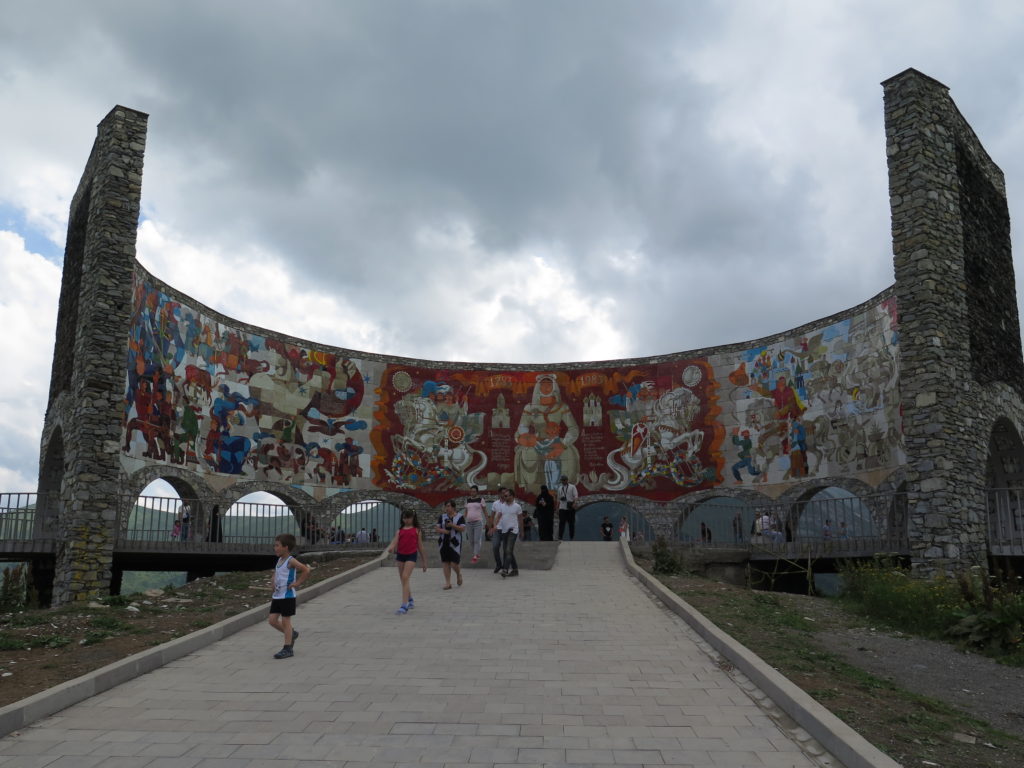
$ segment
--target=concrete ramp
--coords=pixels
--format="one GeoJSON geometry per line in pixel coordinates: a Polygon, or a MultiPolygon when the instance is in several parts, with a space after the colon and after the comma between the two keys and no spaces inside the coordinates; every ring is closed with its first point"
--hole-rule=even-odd
{"type": "Polygon", "coordinates": [[[265,625],[254,626],[74,706],[0,740],[0,763],[79,766],[234,765],[390,766],[425,763],[439,765],[600,765],[813,766],[822,764],[722,669],[684,622],[651,599],[643,587],[626,573],[618,544],[574,542],[556,545],[557,558],[550,570],[521,568],[519,578],[503,579],[487,570],[467,570],[464,586],[445,591],[437,569],[413,574],[414,611],[396,616],[400,595],[395,568],[379,568],[301,606],[295,622],[301,633],[293,659],[273,660],[281,636],[265,625]]]}

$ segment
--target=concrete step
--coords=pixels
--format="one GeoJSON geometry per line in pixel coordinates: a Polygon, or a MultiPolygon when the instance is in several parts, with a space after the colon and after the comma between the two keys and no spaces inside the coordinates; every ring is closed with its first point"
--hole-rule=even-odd
{"type": "MultiPolygon", "coordinates": [[[[560,542],[518,541],[515,548],[515,556],[520,570],[550,570],[554,565],[557,555],[560,542]]],[[[494,561],[492,555],[492,542],[485,541],[480,551],[480,561],[474,564],[471,561],[471,554],[466,543],[463,543],[462,568],[469,570],[482,570],[491,571],[494,567],[494,561]]],[[[439,568],[441,564],[436,546],[431,542],[426,542],[428,548],[428,568],[439,568]]],[[[394,555],[387,559],[393,561],[394,555]]]]}

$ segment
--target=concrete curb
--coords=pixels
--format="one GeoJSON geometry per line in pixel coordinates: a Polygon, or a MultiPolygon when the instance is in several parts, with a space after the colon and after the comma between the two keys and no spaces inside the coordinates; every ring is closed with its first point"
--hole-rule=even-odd
{"type": "MultiPolygon", "coordinates": [[[[265,620],[268,603],[242,612],[205,628],[138,653],[9,705],[0,709],[0,738],[77,703],[144,674],[265,620]]],[[[301,590],[300,601],[304,603],[386,564],[386,551],[375,559],[301,590]]]]}
{"type": "Polygon", "coordinates": [[[749,649],[721,630],[652,575],[637,565],[627,543],[620,539],[620,545],[627,568],[669,608],[694,629],[701,637],[745,675],[781,709],[794,720],[847,768],[900,768],[900,764],[883,753],[806,693],[761,659],[749,649]]]}

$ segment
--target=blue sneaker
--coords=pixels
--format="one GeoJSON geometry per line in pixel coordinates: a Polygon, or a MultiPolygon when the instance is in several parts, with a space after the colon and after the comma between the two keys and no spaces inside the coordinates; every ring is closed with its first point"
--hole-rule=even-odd
{"type": "Polygon", "coordinates": [[[407,604],[402,604],[399,609],[396,610],[396,615],[400,615],[405,614],[408,612],[408,608],[407,604]]]}
{"type": "Polygon", "coordinates": [[[411,611],[414,607],[414,602],[412,597],[411,595],[407,604],[407,609],[411,611]]]}
{"type": "Polygon", "coordinates": [[[294,656],[292,649],[288,647],[284,647],[272,657],[275,659],[281,659],[290,658],[294,656]]]}
{"type": "Polygon", "coordinates": [[[292,641],[292,646],[296,642],[299,636],[299,635],[298,631],[293,629],[293,633],[292,631],[293,636],[292,641]]]}

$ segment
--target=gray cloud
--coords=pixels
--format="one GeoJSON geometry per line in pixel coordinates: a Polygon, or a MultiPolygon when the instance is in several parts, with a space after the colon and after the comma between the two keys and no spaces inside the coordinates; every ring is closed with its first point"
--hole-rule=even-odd
{"type": "MultiPolygon", "coordinates": [[[[1016,150],[1024,115],[1018,45],[1024,24],[1015,2],[886,5],[882,3],[689,4],[670,0],[518,2],[423,0],[416,2],[34,2],[0,13],[0,159],[9,171],[0,182],[0,205],[26,210],[24,169],[47,164],[65,198],[78,180],[97,121],[117,102],[151,113],[143,196],[145,215],[196,247],[227,254],[258,252],[286,263],[295,293],[318,291],[337,297],[347,316],[363,319],[380,351],[430,358],[473,359],[505,352],[510,362],[572,360],[581,356],[648,355],[739,341],[783,330],[861,302],[892,282],[880,81],[912,65],[944,82],[1009,179],[1011,215],[1019,219],[1024,161],[1016,150]],[[494,298],[509,336],[484,343],[477,333],[483,306],[494,298]],[[538,269],[532,258],[543,258],[545,284],[509,278],[538,269]],[[613,329],[604,348],[587,311],[613,329]],[[563,295],[584,310],[555,306],[563,295]]],[[[195,293],[208,289],[199,273],[178,288],[195,293]]],[[[45,199],[53,218],[66,214],[66,200],[45,199]]],[[[259,305],[243,319],[262,325],[259,305]]],[[[267,302],[274,302],[280,286],[267,286],[267,302]]]]}

